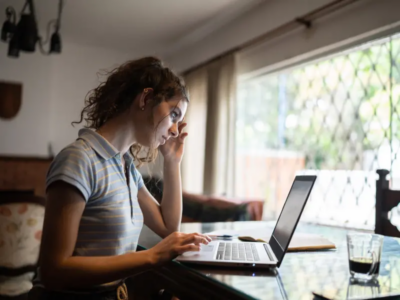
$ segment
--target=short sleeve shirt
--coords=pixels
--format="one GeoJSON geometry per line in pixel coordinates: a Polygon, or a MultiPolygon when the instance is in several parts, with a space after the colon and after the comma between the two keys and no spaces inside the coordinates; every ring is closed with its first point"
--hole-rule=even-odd
{"type": "Polygon", "coordinates": [[[79,226],[77,241],[73,256],[114,256],[136,251],[138,240],[143,224],[143,215],[137,199],[138,190],[144,185],[142,177],[135,167],[132,156],[128,153],[123,154],[129,179],[128,184],[122,164],[121,155],[107,140],[97,133],[89,129],[81,129],[79,133],[79,138],[73,143],[62,150],[56,157],[50,167],[47,177],[46,186],[49,187],[52,183],[60,180],[68,183],[80,191],[86,203],[79,226]]]}

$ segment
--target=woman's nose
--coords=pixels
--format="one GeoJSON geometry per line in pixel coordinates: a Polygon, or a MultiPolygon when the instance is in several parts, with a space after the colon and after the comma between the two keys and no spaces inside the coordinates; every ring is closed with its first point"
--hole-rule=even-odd
{"type": "Polygon", "coordinates": [[[178,137],[178,128],[176,124],[175,124],[170,128],[170,132],[171,136],[175,138],[178,137]]]}

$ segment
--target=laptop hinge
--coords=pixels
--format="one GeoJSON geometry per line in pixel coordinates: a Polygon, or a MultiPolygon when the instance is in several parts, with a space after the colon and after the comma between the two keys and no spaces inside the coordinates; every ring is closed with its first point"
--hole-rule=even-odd
{"type": "Polygon", "coordinates": [[[271,261],[278,261],[272,250],[268,244],[263,244],[264,248],[265,249],[268,256],[271,261]]]}

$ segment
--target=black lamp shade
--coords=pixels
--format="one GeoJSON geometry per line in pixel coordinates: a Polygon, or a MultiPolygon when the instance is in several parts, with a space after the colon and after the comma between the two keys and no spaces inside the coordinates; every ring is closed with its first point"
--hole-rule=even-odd
{"type": "Polygon", "coordinates": [[[61,35],[59,33],[61,16],[62,12],[63,0],[59,0],[59,11],[55,31],[51,36],[49,52],[44,51],[42,41],[38,31],[38,26],[36,19],[34,5],[34,0],[26,0],[26,2],[20,16],[19,22],[17,22],[17,15],[15,9],[11,6],[7,7],[6,12],[6,19],[1,28],[0,39],[8,43],[8,56],[11,57],[18,58],[20,51],[29,52],[35,52],[36,48],[36,44],[40,42],[41,51],[46,54],[55,53],[61,53],[62,45],[61,35]],[[29,12],[24,13],[27,7],[29,8],[29,12]]]}
{"type": "Polygon", "coordinates": [[[35,51],[35,47],[38,40],[38,34],[37,25],[33,16],[34,15],[28,14],[23,14],[17,26],[17,31],[19,31],[19,44],[20,50],[28,52],[33,52],[35,51]]]}
{"type": "Polygon", "coordinates": [[[3,23],[3,24],[1,32],[1,40],[6,41],[4,42],[8,41],[9,37],[15,32],[15,27],[16,27],[11,21],[7,20],[3,23]]]}
{"type": "Polygon", "coordinates": [[[9,44],[8,52],[8,56],[11,57],[18,58],[19,56],[19,52],[20,52],[18,36],[15,33],[14,35],[10,41],[9,44]]]}
{"type": "Polygon", "coordinates": [[[61,42],[61,38],[58,32],[54,32],[51,37],[50,46],[50,53],[61,53],[62,44],[61,42]]]}

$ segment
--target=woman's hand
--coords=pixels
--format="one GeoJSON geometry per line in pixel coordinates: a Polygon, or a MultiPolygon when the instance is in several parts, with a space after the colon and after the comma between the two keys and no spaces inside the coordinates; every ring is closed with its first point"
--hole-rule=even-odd
{"type": "Polygon", "coordinates": [[[169,261],[170,261],[185,252],[192,251],[200,251],[200,244],[204,244],[207,245],[212,239],[207,236],[202,234],[196,233],[187,234],[179,232],[174,232],[168,236],[155,246],[148,250],[151,254],[154,265],[160,265],[169,261]]]}
{"type": "Polygon", "coordinates": [[[163,145],[159,147],[160,151],[162,154],[164,158],[164,160],[168,160],[172,162],[180,163],[181,162],[184,150],[184,141],[188,134],[183,132],[182,133],[183,128],[187,125],[187,123],[183,123],[179,125],[178,130],[178,137],[176,138],[171,138],[163,145]]]}

